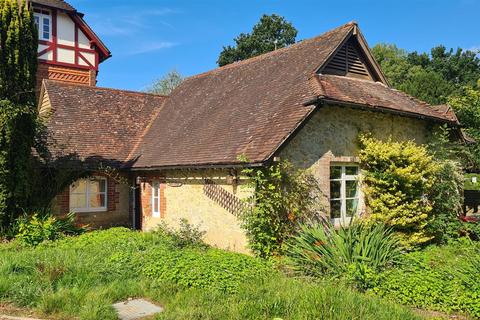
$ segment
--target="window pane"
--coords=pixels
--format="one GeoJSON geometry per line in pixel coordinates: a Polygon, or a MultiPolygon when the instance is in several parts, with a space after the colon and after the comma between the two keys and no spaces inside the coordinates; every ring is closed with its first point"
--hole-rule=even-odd
{"type": "Polygon", "coordinates": [[[341,178],[341,166],[331,166],[330,169],[330,178],[333,179],[337,179],[341,178]]]}
{"type": "Polygon", "coordinates": [[[158,183],[154,183],[152,189],[153,187],[153,197],[158,197],[159,195],[159,185],[158,183]]]}
{"type": "Polygon", "coordinates": [[[334,200],[330,202],[331,206],[331,215],[330,213],[331,218],[340,218],[341,216],[341,201],[338,201],[334,200]]]}
{"type": "Polygon", "coordinates": [[[349,199],[351,200],[346,200],[346,213],[347,217],[351,217],[355,215],[357,213],[358,203],[358,199],[349,199]]]}
{"type": "Polygon", "coordinates": [[[348,166],[345,168],[346,174],[347,175],[358,175],[358,167],[354,166],[348,166]]]}
{"type": "Polygon", "coordinates": [[[37,16],[34,17],[35,23],[38,29],[39,23],[39,17],[37,16]]]}
{"type": "Polygon", "coordinates": [[[71,193],[81,193],[85,194],[86,192],[86,180],[79,180],[75,182],[71,185],[71,193]]]}
{"type": "Polygon", "coordinates": [[[159,205],[158,198],[154,198],[153,203],[154,201],[153,206],[153,212],[159,212],[159,205]]]}
{"type": "Polygon", "coordinates": [[[86,195],[84,194],[71,194],[70,197],[71,208],[86,208],[87,206],[86,195]]]}
{"type": "Polygon", "coordinates": [[[101,193],[97,193],[99,194],[90,194],[90,198],[89,202],[90,204],[90,208],[97,208],[106,207],[106,199],[105,194],[101,193]]]}
{"type": "Polygon", "coordinates": [[[90,191],[91,193],[106,192],[106,180],[102,179],[91,179],[90,181],[89,179],[90,187],[90,191]]]}
{"type": "Polygon", "coordinates": [[[358,197],[358,182],[356,181],[346,181],[346,197],[349,198],[354,198],[358,197]]]}
{"type": "Polygon", "coordinates": [[[331,181],[330,184],[330,197],[331,199],[340,198],[341,181],[331,181]]]}

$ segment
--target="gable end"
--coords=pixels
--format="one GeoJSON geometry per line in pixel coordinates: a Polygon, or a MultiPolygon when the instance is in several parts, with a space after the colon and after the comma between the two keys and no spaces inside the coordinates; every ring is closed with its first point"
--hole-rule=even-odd
{"type": "Polygon", "coordinates": [[[358,27],[355,24],[355,27],[352,31],[330,56],[329,58],[317,72],[318,74],[335,75],[368,80],[376,82],[381,82],[386,85],[389,86],[385,76],[373,56],[358,27]]]}

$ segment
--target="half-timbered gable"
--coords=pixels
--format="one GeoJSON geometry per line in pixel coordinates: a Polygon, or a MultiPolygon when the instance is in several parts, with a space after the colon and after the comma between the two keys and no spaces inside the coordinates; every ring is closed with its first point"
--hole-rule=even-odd
{"type": "Polygon", "coordinates": [[[38,81],[39,88],[42,79],[48,79],[86,85],[95,85],[99,64],[111,56],[109,51],[99,38],[86,23],[83,19],[83,14],[77,11],[67,3],[61,0],[31,0],[39,35],[38,56],[39,60],[38,81]]]}

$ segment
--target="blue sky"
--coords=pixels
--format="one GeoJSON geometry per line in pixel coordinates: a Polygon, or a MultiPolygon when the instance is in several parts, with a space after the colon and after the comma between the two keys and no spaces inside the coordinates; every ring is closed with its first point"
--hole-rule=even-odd
{"type": "Polygon", "coordinates": [[[233,38],[242,32],[249,32],[261,15],[275,13],[283,16],[299,30],[297,40],[310,38],[352,20],[356,20],[370,45],[381,42],[394,43],[407,50],[427,51],[435,45],[443,44],[449,47],[480,48],[479,18],[480,0],[382,0],[305,1],[301,0],[287,1],[211,0],[207,1],[115,0],[66,0],[86,15],[85,19],[111,50],[113,57],[101,64],[98,86],[137,90],[143,90],[156,79],[175,67],[183,75],[192,75],[215,68],[217,59],[223,45],[233,44],[233,38]]]}

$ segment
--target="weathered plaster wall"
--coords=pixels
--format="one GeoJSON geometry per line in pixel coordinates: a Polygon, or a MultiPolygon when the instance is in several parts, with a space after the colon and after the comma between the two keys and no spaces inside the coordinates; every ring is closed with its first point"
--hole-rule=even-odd
{"type": "MultiPolygon", "coordinates": [[[[331,106],[327,105],[318,110],[298,133],[279,153],[281,159],[287,159],[298,167],[309,169],[319,182],[325,201],[326,213],[328,213],[329,207],[327,200],[330,194],[329,176],[330,176],[330,162],[358,162],[357,156],[359,151],[358,134],[370,132],[374,137],[382,139],[391,138],[398,141],[414,139],[418,143],[425,143],[433,129],[432,125],[426,121],[389,114],[362,110],[338,106],[331,106]]],[[[359,206],[364,210],[362,198],[359,206]]]]}
{"type": "Polygon", "coordinates": [[[155,175],[146,175],[148,180],[141,184],[142,230],[151,230],[163,223],[177,229],[181,218],[187,219],[189,223],[198,226],[205,232],[205,242],[217,247],[234,251],[248,253],[247,240],[238,218],[215,201],[206,196],[204,192],[204,177],[213,180],[217,186],[222,188],[240,199],[248,196],[249,192],[246,187],[233,185],[227,181],[228,172],[217,170],[200,170],[191,172],[171,171],[155,175]],[[155,180],[160,182],[161,212],[161,218],[152,218],[151,203],[152,184],[155,180]]]}

